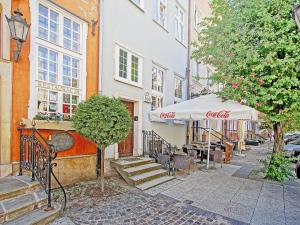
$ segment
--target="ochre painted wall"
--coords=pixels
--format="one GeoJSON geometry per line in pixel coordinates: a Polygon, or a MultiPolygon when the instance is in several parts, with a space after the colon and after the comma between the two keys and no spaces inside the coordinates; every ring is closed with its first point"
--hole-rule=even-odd
{"type": "MultiPolygon", "coordinates": [[[[74,140],[74,144],[72,148],[64,151],[58,152],[57,158],[58,157],[73,156],[94,154],[95,152],[96,145],[93,143],[88,139],[80,135],[74,131],[68,131],[66,132],[73,136],[74,140]]],[[[59,130],[53,130],[39,129],[39,133],[47,140],[49,140],[49,136],[51,135],[52,136],[53,134],[63,132],[59,130]]],[[[22,134],[27,135],[28,135],[32,133],[32,131],[27,130],[23,130],[22,134]]]]}
{"type": "MultiPolygon", "coordinates": [[[[12,161],[19,161],[19,134],[17,130],[19,123],[22,118],[28,118],[28,109],[30,90],[30,64],[29,60],[30,46],[30,30],[26,42],[23,44],[18,61],[13,63],[12,103],[12,161]]],[[[98,26],[96,26],[95,35],[92,35],[92,30],[91,19],[98,20],[99,16],[99,6],[98,4],[99,0],[67,0],[53,0],[55,3],[89,22],[88,28],[87,45],[87,83],[86,94],[87,98],[92,95],[96,95],[98,92],[98,85],[99,39],[99,35],[98,26]]],[[[96,146],[77,134],[74,134],[77,145],[70,150],[60,154],[59,156],[94,154],[96,151],[96,146]]],[[[30,15],[29,0],[12,0],[12,11],[19,8],[29,24],[30,22],[30,15]]],[[[11,40],[11,58],[13,58],[13,51],[15,48],[15,41],[11,40]]]]}

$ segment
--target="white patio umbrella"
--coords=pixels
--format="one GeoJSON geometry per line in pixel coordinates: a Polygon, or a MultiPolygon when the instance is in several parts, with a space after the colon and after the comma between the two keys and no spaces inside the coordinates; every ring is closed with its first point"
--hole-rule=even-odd
{"type": "MultiPolygon", "coordinates": [[[[186,121],[195,120],[200,120],[204,119],[213,120],[257,120],[256,115],[257,115],[256,110],[247,106],[241,104],[231,100],[223,101],[221,98],[214,94],[202,96],[176,104],[167,106],[154,111],[150,112],[150,116],[151,120],[188,120],[186,121]]],[[[209,159],[210,143],[211,129],[210,127],[209,132],[208,149],[207,168],[209,168],[209,159]]]]}

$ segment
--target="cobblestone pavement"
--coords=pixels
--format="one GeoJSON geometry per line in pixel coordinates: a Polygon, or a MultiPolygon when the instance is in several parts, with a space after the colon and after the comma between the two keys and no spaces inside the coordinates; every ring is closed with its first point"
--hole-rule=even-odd
{"type": "MultiPolygon", "coordinates": [[[[98,184],[90,183],[89,186],[82,186],[78,185],[68,190],[69,196],[68,208],[64,215],[50,225],[66,225],[77,224],[84,225],[88,224],[95,225],[105,224],[114,225],[132,224],[141,225],[172,224],[176,225],[183,224],[231,225],[229,224],[243,225],[244,223],[198,208],[192,205],[192,201],[180,201],[164,195],[156,195],[154,196],[126,186],[118,187],[118,190],[114,190],[115,186],[111,186],[112,179],[107,182],[104,194],[102,195],[98,184]]],[[[113,179],[114,183],[123,182],[113,179]]]]}
{"type": "Polygon", "coordinates": [[[281,184],[260,179],[248,179],[249,171],[260,167],[257,159],[264,158],[269,154],[264,145],[256,147],[246,153],[247,157],[243,158],[234,158],[231,165],[224,165],[221,169],[217,164],[216,169],[207,170],[203,169],[194,171],[190,175],[177,173],[176,179],[143,192],[130,187],[120,178],[106,178],[105,193],[100,192],[100,185],[95,182],[87,182],[68,188],[69,203],[68,208],[63,217],[55,221],[52,225],[83,225],[90,224],[94,225],[103,224],[129,224],[144,225],[166,224],[170,225],[183,224],[215,224],[224,224],[279,225],[300,225],[300,181],[297,181],[281,184]],[[247,170],[240,170],[246,166],[247,170]]]}

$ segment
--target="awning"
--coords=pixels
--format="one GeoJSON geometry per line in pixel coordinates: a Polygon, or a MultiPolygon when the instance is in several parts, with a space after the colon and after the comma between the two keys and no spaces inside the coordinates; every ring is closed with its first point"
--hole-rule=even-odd
{"type": "Polygon", "coordinates": [[[221,98],[214,94],[209,94],[211,95],[206,95],[179,103],[161,108],[150,112],[150,118],[153,120],[161,119],[168,120],[200,120],[204,119],[217,120],[257,120],[257,111],[252,108],[231,100],[223,101],[221,98]]]}

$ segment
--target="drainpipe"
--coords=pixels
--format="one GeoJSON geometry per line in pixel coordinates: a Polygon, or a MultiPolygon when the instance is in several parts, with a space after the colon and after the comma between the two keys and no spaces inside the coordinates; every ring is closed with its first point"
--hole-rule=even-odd
{"type": "Polygon", "coordinates": [[[103,39],[104,31],[104,0],[99,0],[99,15],[100,13],[99,20],[100,20],[98,24],[99,24],[99,51],[99,55],[98,72],[98,95],[102,95],[103,93],[103,55],[104,37],[103,39]]]}
{"type": "Polygon", "coordinates": [[[191,22],[191,7],[192,3],[190,2],[193,0],[189,0],[188,5],[188,35],[187,39],[188,43],[187,50],[187,66],[186,70],[187,86],[187,99],[190,99],[191,97],[191,92],[190,88],[191,84],[191,76],[190,72],[191,64],[190,66],[191,56],[191,22]]]}
{"type": "MultiPolygon", "coordinates": [[[[193,0],[189,0],[188,5],[188,36],[187,41],[188,39],[187,48],[187,66],[186,70],[187,86],[187,99],[188,101],[191,97],[191,87],[190,89],[191,83],[191,76],[190,72],[191,64],[190,66],[191,50],[191,11],[191,1],[193,0]]],[[[192,130],[193,122],[190,118],[187,129],[187,139],[186,141],[188,144],[192,142],[192,130]]]]}

